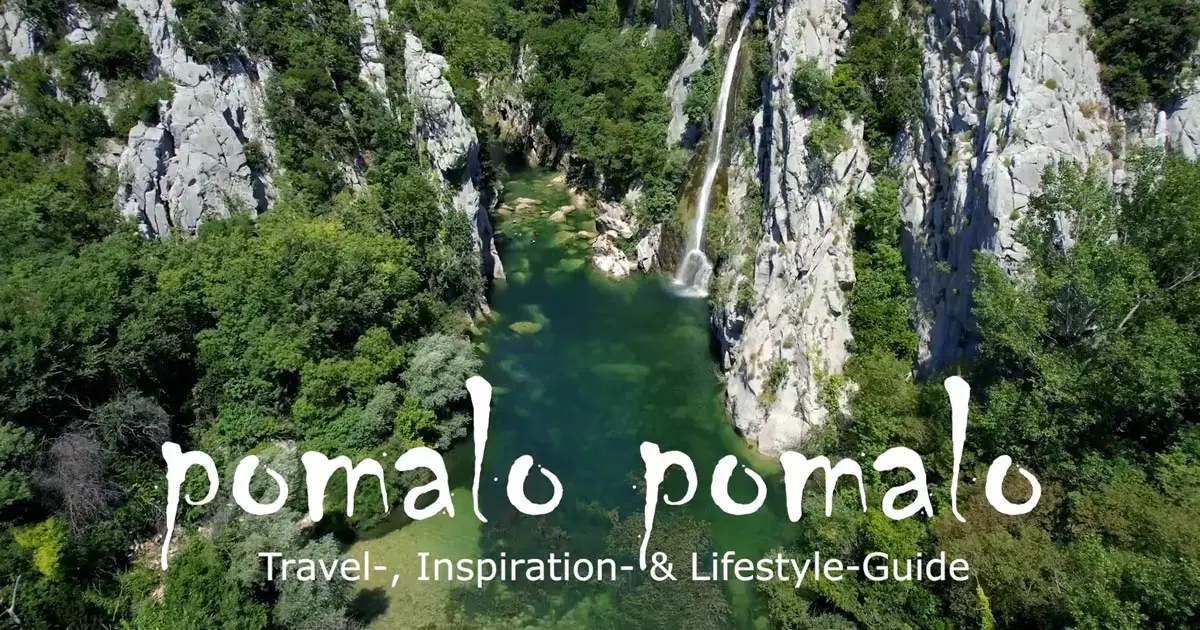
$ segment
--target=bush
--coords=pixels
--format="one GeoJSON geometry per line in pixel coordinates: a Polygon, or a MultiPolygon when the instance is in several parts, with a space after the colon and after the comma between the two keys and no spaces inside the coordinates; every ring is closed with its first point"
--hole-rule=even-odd
{"type": "Polygon", "coordinates": [[[828,105],[831,99],[832,83],[830,75],[820,67],[819,63],[816,59],[808,58],[800,61],[797,66],[793,75],[792,90],[794,100],[798,111],[814,110],[821,108],[828,112],[828,105]]]}
{"type": "Polygon", "coordinates": [[[912,33],[904,16],[894,16],[892,0],[864,0],[858,4],[851,20],[850,36],[845,57],[834,73],[833,89],[842,105],[862,118],[865,127],[864,134],[870,150],[873,170],[879,171],[888,155],[892,138],[916,121],[922,110],[921,76],[922,47],[912,33]]]}
{"type": "Polygon", "coordinates": [[[251,140],[246,143],[243,148],[244,154],[248,168],[255,174],[261,174],[266,172],[269,167],[269,161],[260,141],[256,140],[251,140]]]}
{"type": "Polygon", "coordinates": [[[684,104],[684,112],[689,122],[699,127],[709,127],[719,93],[720,80],[718,65],[718,58],[716,54],[710,54],[700,70],[690,76],[688,82],[689,91],[684,104]]]}
{"type": "Polygon", "coordinates": [[[767,376],[764,383],[764,389],[761,395],[761,401],[765,407],[769,407],[773,404],[776,394],[786,379],[789,365],[788,359],[782,357],[777,357],[769,363],[767,376]]]}
{"type": "Polygon", "coordinates": [[[169,79],[162,79],[153,82],[145,81],[126,81],[118,87],[116,99],[116,110],[113,117],[112,132],[119,137],[127,136],[130,130],[139,122],[148,126],[158,123],[158,106],[160,101],[169,101],[173,94],[173,86],[169,79]]]}
{"type": "Polygon", "coordinates": [[[645,193],[637,204],[635,210],[642,223],[649,224],[665,222],[674,214],[677,207],[677,200],[669,184],[653,179],[648,185],[645,193]]]}
{"type": "Polygon", "coordinates": [[[234,26],[220,0],[181,0],[174,3],[178,19],[174,25],[181,44],[189,54],[202,63],[215,63],[239,53],[241,45],[240,33],[234,26]]]}
{"type": "Polygon", "coordinates": [[[1122,109],[1134,110],[1150,101],[1161,108],[1168,107],[1188,88],[1193,68],[1192,54],[1200,37],[1200,5],[1190,0],[1095,0],[1085,4],[1095,30],[1091,40],[1091,46],[1102,65],[1100,78],[1111,100],[1122,109]]]}
{"type": "Polygon", "coordinates": [[[885,176],[877,179],[874,190],[851,199],[851,209],[855,220],[854,241],[854,260],[856,281],[849,295],[849,319],[854,336],[854,350],[857,355],[884,353],[906,361],[912,361],[917,343],[916,335],[911,329],[908,314],[908,303],[912,294],[900,248],[900,225],[899,186],[895,178],[885,176]]]}
{"type": "Polygon", "coordinates": [[[850,139],[842,124],[841,118],[826,116],[814,121],[806,142],[806,146],[810,163],[814,171],[822,172],[828,169],[834,157],[849,146],[850,139]]]}
{"type": "Polygon", "coordinates": [[[91,60],[93,67],[103,79],[130,78],[141,78],[146,71],[151,57],[150,46],[133,13],[123,7],[117,13],[112,22],[99,33],[91,51],[91,60]]]}

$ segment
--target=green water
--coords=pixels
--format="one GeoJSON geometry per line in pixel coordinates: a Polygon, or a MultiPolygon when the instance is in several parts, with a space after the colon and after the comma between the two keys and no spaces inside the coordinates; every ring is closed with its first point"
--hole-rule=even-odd
{"type": "MultiPolygon", "coordinates": [[[[641,628],[753,628],[759,613],[752,585],[690,582],[690,551],[734,551],[754,559],[787,540],[788,525],[772,465],[755,459],[724,418],[718,371],[712,357],[705,301],[680,299],[665,290],[664,279],[640,275],[614,282],[590,267],[588,239],[575,233],[594,229],[590,212],[577,209],[557,224],[548,216],[568,201],[564,190],[545,172],[526,172],[507,187],[506,207],[522,196],[542,201],[541,205],[499,217],[498,238],[509,279],[495,287],[490,299],[494,318],[480,342],[486,351],[483,375],[494,387],[490,433],[480,492],[482,509],[489,522],[457,529],[460,540],[451,544],[439,539],[438,552],[465,556],[543,558],[552,552],[576,557],[636,559],[644,498],[639,444],[648,440],[691,455],[699,476],[696,497],[686,507],[660,505],[650,548],[670,551],[679,583],[658,585],[638,574],[621,576],[617,583],[496,583],[483,590],[459,586],[437,599],[445,614],[470,627],[641,628]],[[709,489],[714,463],[732,453],[769,478],[768,505],[753,515],[732,518],[712,505],[709,489]],[[518,514],[504,498],[508,467],[524,453],[559,477],[564,489],[561,505],[545,517],[518,514]]],[[[456,502],[470,489],[471,444],[465,444],[450,455],[456,502]]],[[[551,486],[535,468],[526,485],[530,500],[548,500],[551,486]]],[[[739,471],[731,484],[734,499],[747,501],[753,498],[754,484],[739,471]]],[[[410,533],[407,539],[376,540],[378,546],[422,550],[420,536],[410,533]]],[[[441,531],[434,518],[399,530],[441,531]]],[[[400,623],[400,610],[390,610],[384,627],[421,627],[400,623]]],[[[677,498],[683,475],[668,476],[666,487],[677,498]]],[[[469,509],[453,520],[472,519],[469,509]]]]}

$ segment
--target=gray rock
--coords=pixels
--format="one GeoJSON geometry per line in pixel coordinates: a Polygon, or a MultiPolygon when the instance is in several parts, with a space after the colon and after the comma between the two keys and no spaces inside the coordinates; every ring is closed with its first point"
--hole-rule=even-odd
{"type": "Polygon", "coordinates": [[[650,272],[654,270],[658,263],[658,253],[661,247],[661,243],[663,224],[654,224],[644,232],[639,240],[636,248],[637,262],[637,268],[643,272],[650,272]]]}
{"type": "Polygon", "coordinates": [[[915,137],[900,142],[908,151],[902,162],[907,168],[902,195],[906,258],[915,281],[921,365],[932,371],[972,352],[975,331],[970,317],[973,255],[977,250],[990,253],[1011,271],[1026,255],[1011,233],[1048,165],[1063,158],[1097,166],[1111,177],[1120,177],[1122,146],[1113,146],[1113,138],[1121,139],[1125,132],[1109,108],[1098,78],[1098,65],[1088,45],[1089,20],[1078,0],[1048,0],[1031,4],[1016,0],[964,4],[947,0],[934,0],[925,25],[924,120],[915,137]]]}
{"type": "Polygon", "coordinates": [[[414,109],[414,124],[417,135],[424,140],[426,149],[436,168],[444,173],[466,169],[477,150],[477,136],[474,128],[466,118],[458,104],[450,84],[443,75],[449,67],[442,56],[425,51],[419,39],[411,33],[405,33],[405,51],[406,87],[410,102],[414,109]]]}
{"type": "Polygon", "coordinates": [[[600,234],[592,243],[591,248],[593,264],[599,270],[615,278],[622,278],[628,276],[634,268],[623,251],[616,247],[611,234],[600,234]]]}
{"type": "Polygon", "coordinates": [[[609,201],[600,200],[598,204],[595,220],[597,231],[601,233],[613,233],[623,239],[631,239],[636,232],[635,220],[622,204],[609,201]]]}
{"type": "Polygon", "coordinates": [[[0,54],[7,54],[16,59],[22,59],[37,53],[37,42],[31,22],[23,17],[17,2],[6,2],[0,17],[0,54]]]}
{"type": "Polygon", "coordinates": [[[159,103],[159,124],[148,128],[140,123],[131,130],[126,147],[118,161],[118,188],[115,204],[122,212],[137,219],[146,235],[162,237],[174,229],[186,234],[192,233],[205,217],[224,217],[239,206],[255,213],[264,211],[275,194],[267,173],[253,173],[246,161],[245,146],[256,140],[270,162],[274,161],[274,144],[263,111],[265,81],[270,71],[269,65],[232,60],[227,70],[218,70],[191,60],[173,35],[174,10],[170,0],[121,0],[121,5],[133,12],[150,41],[154,73],[171,81],[175,91],[170,101],[159,103]]]}
{"type": "Polygon", "coordinates": [[[690,78],[702,68],[710,54],[719,54],[715,52],[724,44],[725,36],[730,23],[742,4],[735,0],[721,5],[717,11],[714,26],[717,32],[716,36],[706,45],[702,43],[705,39],[693,35],[689,42],[689,47],[684,59],[669,79],[666,94],[671,107],[671,117],[668,123],[667,140],[668,146],[682,145],[691,147],[698,138],[699,130],[689,126],[689,122],[684,112],[684,108],[690,89],[690,78]]]}
{"type": "Polygon", "coordinates": [[[363,26],[360,37],[360,78],[376,92],[384,97],[385,104],[390,108],[390,103],[387,98],[387,89],[384,56],[379,44],[376,25],[381,21],[386,22],[389,18],[388,8],[385,0],[349,0],[350,8],[360,20],[363,26]]]}
{"type": "Polygon", "coordinates": [[[476,131],[459,106],[449,82],[442,74],[448,67],[444,57],[426,51],[418,38],[411,33],[405,33],[405,47],[406,93],[414,113],[414,131],[438,172],[440,186],[452,193],[454,208],[471,218],[473,226],[473,240],[481,258],[481,268],[486,278],[503,278],[503,267],[495,245],[487,206],[481,193],[482,171],[478,155],[479,150],[476,131]]]}
{"type": "Polygon", "coordinates": [[[844,212],[846,198],[856,190],[870,186],[861,125],[845,123],[851,144],[835,157],[827,174],[811,171],[805,144],[813,121],[797,111],[790,90],[792,74],[800,58],[814,58],[828,68],[834,64],[844,31],[843,5],[811,1],[774,4],[765,20],[770,25],[771,77],[768,109],[755,115],[755,135],[749,142],[734,140],[727,203],[734,226],[757,221],[764,227],[760,242],[748,242],[742,233],[733,259],[721,268],[713,285],[714,323],[726,377],[726,402],[733,424],[762,452],[773,455],[803,445],[812,427],[823,423],[828,415],[820,396],[828,375],[840,373],[847,357],[846,344],[851,338],[843,290],[853,282],[850,219],[844,212]],[[749,191],[759,173],[765,173],[762,207],[748,207],[749,191]],[[771,392],[768,377],[774,364],[785,366],[784,377],[771,392]],[[741,275],[746,250],[754,255],[750,276],[741,275]],[[738,297],[748,282],[752,298],[745,304],[738,297]]]}
{"type": "Polygon", "coordinates": [[[90,14],[77,4],[72,3],[67,5],[64,16],[67,32],[65,39],[69,44],[89,44],[95,41],[98,31],[90,14]]]}

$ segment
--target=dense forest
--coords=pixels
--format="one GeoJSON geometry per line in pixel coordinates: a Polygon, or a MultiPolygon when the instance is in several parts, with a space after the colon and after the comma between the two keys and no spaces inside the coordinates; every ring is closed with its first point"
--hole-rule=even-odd
{"type": "MultiPolygon", "coordinates": [[[[190,234],[148,240],[113,208],[116,175],[98,159],[105,143],[154,118],[173,87],[148,71],[151,50],[133,15],[104,0],[85,3],[85,10],[111,14],[92,44],[67,44],[60,0],[28,0],[20,6],[39,31],[45,54],[7,63],[2,82],[20,105],[0,118],[0,602],[15,594],[23,629],[360,628],[346,583],[268,583],[255,557],[268,543],[284,554],[331,557],[384,517],[365,488],[356,515],[303,525],[301,498],[271,519],[241,518],[227,506],[185,507],[180,520],[209,534],[182,537],[165,577],[157,564],[165,501],[160,444],[169,439],[211,453],[224,471],[252,452],[292,479],[305,449],[363,457],[424,445],[444,449],[465,434],[468,412],[462,382],[482,364],[471,337],[485,292],[466,217],[446,210],[410,131],[402,86],[388,86],[393,113],[359,76],[359,22],[344,1],[247,0],[234,12],[215,0],[176,1],[180,38],[194,59],[217,67],[239,57],[271,60],[266,107],[277,148],[279,199],[259,218],[240,208],[190,234]],[[89,102],[82,82],[92,73],[110,84],[111,112],[89,102]],[[341,166],[369,154],[361,190],[348,184],[341,166]]],[[[974,265],[978,348],[973,360],[915,379],[912,289],[902,254],[898,175],[888,153],[920,113],[921,50],[908,15],[884,0],[857,2],[844,56],[831,72],[801,63],[789,88],[800,109],[818,119],[806,147],[814,164],[827,161],[845,145],[844,117],[862,120],[876,186],[851,199],[856,275],[847,306],[855,339],[850,364],[828,389],[854,382],[848,406],[829,401],[834,418],[811,449],[867,461],[891,446],[910,446],[925,457],[936,516],[891,522],[876,511],[859,512],[856,492],[842,492],[833,518],[802,519],[787,550],[805,556],[814,549],[851,561],[875,550],[901,556],[942,551],[971,559],[973,581],[953,584],[847,581],[762,587],[765,620],[772,628],[1186,628],[1200,626],[1200,165],[1174,153],[1148,150],[1131,159],[1129,184],[1114,188],[1102,174],[1068,162],[1051,167],[1018,225],[1029,256],[1013,274],[981,254],[974,265]],[[1038,475],[1044,491],[1037,511],[1023,518],[1000,517],[984,502],[982,482],[960,488],[963,524],[950,516],[951,425],[941,377],[960,373],[974,386],[963,479],[984,479],[987,463],[1004,454],[1038,475]]],[[[570,149],[570,182],[601,196],[644,184],[636,212],[650,221],[675,220],[689,155],[664,143],[670,108],[663,89],[688,48],[687,20],[678,6],[671,27],[646,38],[653,2],[627,9],[614,0],[401,0],[381,38],[390,77],[403,77],[403,31],[410,28],[450,63],[449,80],[484,145],[505,143],[486,114],[486,85],[508,75],[525,48],[537,56],[536,72],[520,90],[553,143],[570,149]]],[[[1189,76],[1200,11],[1182,0],[1155,12],[1144,2],[1088,2],[1104,80],[1115,105],[1130,108],[1173,100],[1189,76]]],[[[720,66],[711,62],[697,76],[686,109],[693,125],[707,126],[720,66]]],[[[696,625],[721,623],[722,594],[713,589],[687,594],[696,625]]],[[[869,472],[868,504],[901,479],[869,472]]],[[[650,615],[662,602],[640,592],[634,613],[650,615]]],[[[742,115],[766,86],[757,67],[742,115]]],[[[494,185],[506,166],[485,156],[484,172],[494,185]]],[[[765,64],[760,24],[749,50],[765,64]]],[[[390,496],[422,481],[416,474],[403,477],[390,496]]],[[[614,626],[641,627],[635,616],[605,620],[614,626]]],[[[1010,499],[1027,491],[1013,474],[1010,499]]],[[[252,169],[270,166],[256,153],[252,169]]]]}

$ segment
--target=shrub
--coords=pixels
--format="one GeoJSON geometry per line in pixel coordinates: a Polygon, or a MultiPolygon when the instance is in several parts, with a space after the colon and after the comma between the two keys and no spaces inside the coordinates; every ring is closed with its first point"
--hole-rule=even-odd
{"type": "Polygon", "coordinates": [[[180,42],[187,52],[202,63],[215,63],[238,53],[241,39],[239,31],[234,27],[220,0],[181,0],[174,3],[178,19],[174,25],[180,42]]]}
{"type": "Polygon", "coordinates": [[[142,77],[146,70],[151,56],[150,46],[133,13],[122,7],[108,26],[101,30],[92,46],[91,59],[95,70],[105,79],[114,79],[124,77],[142,77]]]}
{"type": "Polygon", "coordinates": [[[761,401],[763,405],[769,407],[774,403],[775,397],[787,376],[787,372],[789,363],[785,357],[777,357],[771,361],[768,367],[768,372],[765,380],[763,392],[761,396],[761,401]]]}
{"type": "Polygon", "coordinates": [[[1187,89],[1193,64],[1191,57],[1200,39],[1200,5],[1191,0],[1094,0],[1085,4],[1095,30],[1091,40],[1091,46],[1102,65],[1100,79],[1113,103],[1125,110],[1133,110],[1150,101],[1161,108],[1169,106],[1187,89]]]}
{"type": "Polygon", "coordinates": [[[659,180],[652,180],[648,185],[645,193],[636,206],[636,212],[643,223],[660,223],[668,220],[675,213],[678,203],[670,185],[659,180]]]}
{"type": "Polygon", "coordinates": [[[832,83],[830,75],[820,67],[819,62],[815,59],[808,58],[800,61],[797,66],[793,76],[792,89],[793,96],[796,106],[799,111],[813,110],[825,107],[830,99],[832,88],[832,83]]]}
{"type": "Polygon", "coordinates": [[[718,65],[718,58],[716,54],[710,54],[702,67],[689,78],[689,92],[684,104],[684,112],[690,123],[698,126],[705,127],[709,125],[719,92],[720,79],[718,65]]]}
{"type": "Polygon", "coordinates": [[[158,105],[160,101],[170,100],[173,93],[173,86],[169,79],[162,79],[153,82],[145,81],[127,81],[118,87],[116,99],[117,107],[113,118],[112,131],[117,137],[126,136],[139,121],[146,125],[152,125],[158,123],[158,105]]]}
{"type": "Polygon", "coordinates": [[[827,116],[814,121],[806,142],[806,146],[810,163],[814,170],[820,172],[826,170],[834,157],[849,145],[849,137],[842,125],[841,120],[827,116]]]}
{"type": "Polygon", "coordinates": [[[247,165],[252,172],[258,174],[266,172],[269,166],[268,159],[260,141],[256,140],[251,140],[244,145],[243,150],[247,165]]]}

